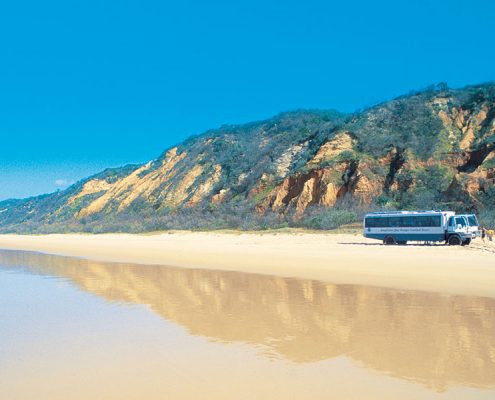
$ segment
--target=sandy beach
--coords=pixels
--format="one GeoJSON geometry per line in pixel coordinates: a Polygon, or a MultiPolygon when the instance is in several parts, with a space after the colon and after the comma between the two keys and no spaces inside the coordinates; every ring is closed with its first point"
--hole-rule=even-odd
{"type": "Polygon", "coordinates": [[[171,232],[149,235],[115,234],[92,235],[78,234],[32,235],[0,235],[0,249],[32,251],[104,261],[174,266],[188,268],[200,268],[238,271],[280,276],[314,279],[336,283],[360,284],[411,290],[421,290],[455,294],[468,294],[491,297],[495,297],[495,244],[489,242],[483,243],[478,239],[469,247],[429,246],[412,245],[404,246],[384,246],[379,242],[366,239],[358,235],[296,232],[283,233],[190,232],[171,232]]]}

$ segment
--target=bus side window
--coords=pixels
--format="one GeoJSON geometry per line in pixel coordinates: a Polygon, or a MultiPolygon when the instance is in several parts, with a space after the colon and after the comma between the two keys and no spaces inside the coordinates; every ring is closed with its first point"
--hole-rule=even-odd
{"type": "Polygon", "coordinates": [[[407,216],[409,217],[403,217],[404,221],[403,227],[414,227],[416,226],[416,222],[414,217],[407,216]]]}
{"type": "Polygon", "coordinates": [[[392,217],[388,218],[388,226],[391,227],[400,227],[400,217],[392,217]]]}
{"type": "Polygon", "coordinates": [[[452,227],[454,226],[454,217],[450,217],[448,223],[449,226],[452,227]]]}

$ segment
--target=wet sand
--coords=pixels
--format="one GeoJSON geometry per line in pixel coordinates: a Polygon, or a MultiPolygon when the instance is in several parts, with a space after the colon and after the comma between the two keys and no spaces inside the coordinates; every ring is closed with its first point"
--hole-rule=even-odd
{"type": "Polygon", "coordinates": [[[382,287],[495,297],[495,242],[483,244],[479,238],[469,247],[451,247],[442,245],[428,246],[413,245],[403,246],[383,246],[380,242],[363,238],[359,235],[318,233],[283,233],[189,232],[172,232],[168,233],[144,235],[120,234],[88,235],[82,234],[40,235],[0,235],[0,248],[33,251],[59,255],[73,256],[102,261],[165,265],[190,268],[201,268],[270,274],[279,276],[313,279],[336,283],[362,284],[382,287]]]}
{"type": "Polygon", "coordinates": [[[17,251],[0,251],[0,360],[0,399],[82,400],[89,399],[127,400],[148,399],[328,399],[393,399],[482,400],[495,398],[495,298],[388,289],[359,285],[343,285],[311,280],[227,271],[103,262],[17,251]]]}

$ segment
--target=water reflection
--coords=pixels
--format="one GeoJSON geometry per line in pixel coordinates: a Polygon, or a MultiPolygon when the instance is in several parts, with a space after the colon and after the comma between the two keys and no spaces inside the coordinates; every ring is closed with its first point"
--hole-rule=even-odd
{"type": "Polygon", "coordinates": [[[0,251],[0,267],[6,269],[22,269],[30,273],[61,277],[70,281],[78,287],[112,302],[146,304],[156,313],[167,320],[185,327],[193,335],[198,335],[222,342],[243,342],[264,348],[269,356],[275,355],[299,363],[315,362],[343,355],[377,371],[425,385],[438,391],[444,391],[451,385],[458,385],[489,388],[495,387],[495,299],[387,289],[354,285],[339,285],[303,279],[292,279],[243,273],[140,265],[104,263],[25,252],[0,251]]]}

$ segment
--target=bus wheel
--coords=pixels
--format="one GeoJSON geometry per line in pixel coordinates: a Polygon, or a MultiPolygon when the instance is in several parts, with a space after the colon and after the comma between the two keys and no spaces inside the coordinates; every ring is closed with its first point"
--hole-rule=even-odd
{"type": "Polygon", "coordinates": [[[390,236],[386,236],[383,240],[383,244],[388,245],[395,245],[396,243],[396,241],[394,237],[390,236]]]}
{"type": "Polygon", "coordinates": [[[454,246],[461,245],[462,242],[461,241],[460,237],[456,235],[454,235],[449,237],[448,242],[449,245],[454,246]]]}
{"type": "Polygon", "coordinates": [[[464,240],[462,244],[463,246],[468,245],[471,243],[471,239],[469,238],[465,240],[465,242],[464,240]]]}

